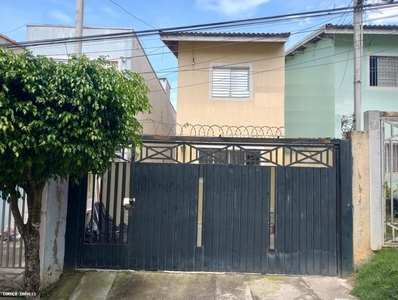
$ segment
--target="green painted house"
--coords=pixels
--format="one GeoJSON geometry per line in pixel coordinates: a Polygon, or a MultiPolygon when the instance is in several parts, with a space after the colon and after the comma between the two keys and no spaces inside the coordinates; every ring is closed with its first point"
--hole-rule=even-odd
{"type": "MultiPolygon", "coordinates": [[[[328,24],[311,34],[287,50],[285,54],[286,81],[285,88],[285,129],[287,138],[307,137],[312,138],[323,137],[342,138],[342,116],[352,116],[354,109],[354,56],[353,25],[337,26],[328,24]]],[[[361,99],[361,113],[369,110],[392,111],[398,111],[398,26],[365,26],[363,28],[363,38],[361,99]]]]}

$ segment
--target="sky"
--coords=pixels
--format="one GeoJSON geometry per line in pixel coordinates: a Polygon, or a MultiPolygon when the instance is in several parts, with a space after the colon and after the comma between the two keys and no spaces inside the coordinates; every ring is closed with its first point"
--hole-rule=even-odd
{"type": "MultiPolygon", "coordinates": [[[[144,0],[84,0],[84,26],[113,27],[131,28],[136,31],[184,26],[246,19],[284,15],[352,6],[353,0],[302,0],[298,1],[286,0],[144,0]]],[[[26,41],[26,24],[75,25],[76,5],[76,0],[0,0],[0,33],[20,42],[26,41]]],[[[278,22],[274,21],[260,24],[217,29],[217,32],[232,32],[291,33],[290,38],[286,45],[287,49],[313,31],[328,23],[337,25],[352,24],[353,18],[352,13],[342,13],[335,15],[327,15],[323,17],[286,18],[278,22]]],[[[158,77],[167,77],[172,89],[172,103],[176,108],[177,66],[177,59],[173,56],[157,35],[139,38],[158,77]]],[[[398,25],[398,6],[393,8],[372,10],[364,15],[364,23],[374,25],[398,25]]],[[[376,4],[384,0],[364,0],[364,4],[376,4]]]]}

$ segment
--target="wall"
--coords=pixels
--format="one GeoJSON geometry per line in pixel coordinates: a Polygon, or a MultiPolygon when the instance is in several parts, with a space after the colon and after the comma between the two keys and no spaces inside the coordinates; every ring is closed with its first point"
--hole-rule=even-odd
{"type": "Polygon", "coordinates": [[[178,111],[177,120],[179,124],[230,125],[280,126],[284,126],[284,43],[243,43],[213,42],[199,42],[179,42],[178,55],[179,72],[178,77],[178,111]],[[215,64],[241,64],[252,67],[253,76],[252,95],[250,99],[212,99],[210,95],[211,67],[215,64]]]}
{"type": "MultiPolygon", "coordinates": [[[[286,137],[292,138],[305,137],[330,137],[341,138],[341,116],[346,115],[352,115],[354,111],[354,94],[353,39],[352,35],[346,34],[336,34],[328,39],[323,39],[291,58],[286,58],[286,99],[285,103],[286,111],[285,117],[286,123],[286,137]]],[[[392,34],[376,35],[364,34],[363,55],[362,61],[361,114],[369,110],[393,111],[397,109],[396,99],[398,95],[398,87],[387,88],[369,87],[369,55],[398,55],[398,37],[392,34]]],[[[362,118],[362,129],[365,123],[362,118]]]]}
{"type": "Polygon", "coordinates": [[[350,138],[352,142],[353,170],[352,186],[353,188],[353,235],[354,257],[354,265],[357,265],[367,261],[371,257],[372,253],[370,241],[370,191],[369,187],[370,183],[370,179],[369,164],[370,160],[369,151],[369,132],[350,132],[350,138]]]}
{"type": "MultiPolygon", "coordinates": [[[[397,47],[398,43],[398,38],[394,35],[368,35],[364,34],[362,68],[361,105],[361,114],[367,111],[374,110],[396,110],[397,105],[395,100],[398,95],[398,88],[386,88],[370,87],[369,80],[369,55],[398,55],[397,47]]],[[[354,76],[353,63],[353,38],[349,35],[335,35],[335,78],[335,84],[336,96],[335,100],[336,120],[335,133],[337,137],[340,132],[340,121],[342,115],[352,115],[354,110],[353,89],[353,80],[354,76]]],[[[364,124],[362,119],[362,129],[364,124]]]]}
{"type": "Polygon", "coordinates": [[[149,98],[152,106],[151,114],[141,114],[137,115],[137,119],[140,120],[143,127],[143,134],[171,135],[175,135],[175,130],[170,132],[170,127],[176,123],[176,112],[170,100],[170,86],[166,78],[158,79],[146,55],[143,55],[144,51],[141,44],[137,38],[132,41],[132,55],[134,58],[134,62],[132,66],[132,71],[141,74],[145,80],[150,90],[149,98]],[[166,127],[162,125],[166,123],[166,127]]]}
{"type": "Polygon", "coordinates": [[[308,48],[301,54],[297,54],[292,58],[286,58],[285,113],[285,130],[287,138],[315,138],[334,137],[334,87],[333,56],[334,52],[331,38],[329,39],[320,41],[308,48]]]}
{"type": "Polygon", "coordinates": [[[68,195],[68,180],[62,179],[58,179],[56,180],[50,180],[44,188],[42,202],[42,213],[40,231],[40,270],[41,286],[44,287],[56,282],[59,278],[63,271],[65,248],[65,237],[68,195]]]}

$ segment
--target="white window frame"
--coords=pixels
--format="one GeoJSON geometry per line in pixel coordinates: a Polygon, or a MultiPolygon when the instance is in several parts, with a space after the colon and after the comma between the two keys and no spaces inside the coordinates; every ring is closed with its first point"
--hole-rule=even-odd
{"type": "MultiPolygon", "coordinates": [[[[210,99],[217,100],[247,100],[252,98],[252,82],[253,84],[252,75],[252,65],[248,64],[211,64],[210,67],[210,81],[209,79],[210,85],[209,92],[210,99]],[[225,89],[224,94],[221,90],[218,96],[213,93],[214,89],[214,84],[217,83],[214,79],[214,70],[226,70],[225,74],[220,73],[221,78],[224,74],[225,77],[226,85],[227,86],[221,87],[225,89]],[[239,76],[243,75],[238,73],[242,71],[247,72],[247,90],[245,91],[238,89],[233,90],[231,87],[231,79],[234,80],[234,75],[236,75],[235,78],[239,84],[239,76]],[[231,77],[231,71],[236,73],[232,73],[231,77]]],[[[245,86],[245,83],[241,82],[242,86],[245,86]]]]}
{"type": "MultiPolygon", "coordinates": [[[[368,80],[368,87],[372,89],[398,89],[398,55],[394,54],[390,55],[385,53],[378,53],[376,54],[370,54],[368,57],[368,66],[367,70],[368,80]],[[390,73],[396,74],[395,76],[391,76],[388,79],[388,71],[382,75],[377,68],[377,76],[376,78],[371,74],[372,70],[371,71],[372,65],[372,58],[376,57],[384,59],[391,59],[396,63],[392,65],[386,62],[385,67],[391,67],[390,73]],[[383,84],[383,81],[388,82],[390,79],[390,83],[395,81],[395,84],[383,84]],[[375,84],[374,81],[378,81],[375,84]]],[[[379,61],[376,67],[379,68],[379,61]]]]}

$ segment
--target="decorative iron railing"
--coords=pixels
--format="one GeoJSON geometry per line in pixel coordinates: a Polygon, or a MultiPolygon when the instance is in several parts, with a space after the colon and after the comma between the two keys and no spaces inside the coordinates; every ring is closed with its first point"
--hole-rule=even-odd
{"type": "Polygon", "coordinates": [[[329,167],[335,166],[335,150],[337,146],[337,140],[321,139],[313,140],[267,139],[241,138],[218,138],[196,137],[169,137],[143,136],[143,147],[136,158],[136,162],[154,162],[192,164],[233,164],[248,165],[271,166],[284,166],[329,167]]]}

